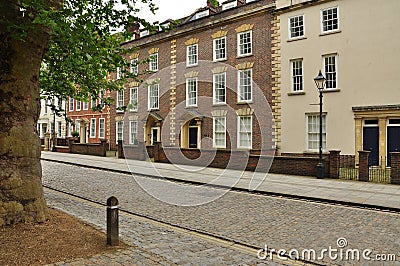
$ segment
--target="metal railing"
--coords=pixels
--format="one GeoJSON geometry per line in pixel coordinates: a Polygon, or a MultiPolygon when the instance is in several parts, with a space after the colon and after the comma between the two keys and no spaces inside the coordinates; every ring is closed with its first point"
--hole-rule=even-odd
{"type": "MultiPolygon", "coordinates": [[[[358,166],[355,161],[355,155],[340,155],[340,163],[339,178],[347,180],[359,180],[359,171],[358,166]]],[[[377,166],[369,166],[369,182],[380,183],[391,183],[390,172],[390,167],[386,167],[386,157],[381,157],[377,166]]]]}

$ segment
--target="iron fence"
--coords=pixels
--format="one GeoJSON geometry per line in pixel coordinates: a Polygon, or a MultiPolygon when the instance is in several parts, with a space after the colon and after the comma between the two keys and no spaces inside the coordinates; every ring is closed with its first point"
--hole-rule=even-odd
{"type": "MultiPolygon", "coordinates": [[[[358,166],[355,161],[355,155],[340,155],[340,163],[339,178],[347,180],[359,180],[359,171],[358,166]]],[[[381,157],[377,166],[369,166],[369,182],[380,183],[391,183],[390,172],[390,167],[386,167],[386,157],[381,157]]]]}

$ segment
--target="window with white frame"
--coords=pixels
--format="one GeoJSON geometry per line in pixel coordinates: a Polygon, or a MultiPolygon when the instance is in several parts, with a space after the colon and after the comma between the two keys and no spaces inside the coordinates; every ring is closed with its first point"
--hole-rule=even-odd
{"type": "Polygon", "coordinates": [[[81,109],[81,101],[78,101],[77,99],[76,104],[76,111],[80,111],[81,109]]]}
{"type": "Polygon", "coordinates": [[[303,37],[304,35],[304,15],[300,15],[296,16],[289,18],[289,38],[294,38],[303,37]]]}
{"type": "Polygon", "coordinates": [[[214,117],[213,120],[213,134],[214,132],[213,139],[213,146],[216,148],[226,148],[226,117],[214,117]]]}
{"type": "Polygon", "coordinates": [[[191,20],[197,19],[201,19],[200,18],[208,16],[210,12],[209,10],[205,10],[200,12],[199,12],[195,14],[195,15],[191,20]]]}
{"type": "Polygon", "coordinates": [[[105,119],[103,118],[99,118],[99,137],[100,139],[104,139],[105,137],[105,119]]]}
{"type": "Polygon", "coordinates": [[[251,149],[252,147],[252,117],[250,116],[239,116],[238,119],[238,148],[247,148],[251,149]]]}
{"type": "Polygon", "coordinates": [[[237,6],[237,1],[232,2],[228,3],[222,5],[222,10],[225,10],[233,8],[237,6]]]}
{"type": "Polygon", "coordinates": [[[117,99],[116,104],[117,112],[123,112],[123,110],[121,109],[124,105],[124,90],[119,90],[121,91],[117,91],[117,99]]]}
{"type": "Polygon", "coordinates": [[[80,125],[80,119],[76,119],[75,122],[75,131],[79,133],[80,135],[80,127],[81,123],[80,125]]]}
{"type": "Polygon", "coordinates": [[[252,100],[252,69],[246,69],[244,70],[239,70],[238,73],[238,102],[248,102],[252,100]]]}
{"type": "Polygon", "coordinates": [[[198,64],[198,44],[195,44],[187,46],[187,66],[193,66],[198,64]]]}
{"type": "Polygon", "coordinates": [[[303,91],[303,60],[301,59],[291,60],[291,75],[292,91],[295,92],[303,91]]]}
{"type": "Polygon", "coordinates": [[[134,88],[130,88],[130,111],[138,111],[138,87],[132,87],[134,88]]]}
{"type": "Polygon", "coordinates": [[[159,109],[159,84],[153,84],[148,86],[148,102],[149,104],[148,109],[150,110],[155,109],[159,109]]]}
{"type": "Polygon", "coordinates": [[[68,136],[71,137],[72,137],[72,132],[74,131],[72,122],[70,125],[69,123],[68,132],[68,136]]]}
{"type": "Polygon", "coordinates": [[[138,59],[136,58],[137,59],[132,59],[131,61],[131,65],[130,72],[136,75],[138,74],[138,59]]]}
{"type": "Polygon", "coordinates": [[[334,7],[330,8],[321,10],[321,14],[322,32],[327,32],[334,31],[339,29],[339,20],[338,7],[334,7]]]}
{"type": "Polygon", "coordinates": [[[123,121],[120,121],[116,122],[116,144],[117,142],[117,145],[119,140],[123,140],[123,121]]]}
{"type": "Polygon", "coordinates": [[[197,77],[193,77],[195,78],[190,78],[186,79],[186,106],[196,106],[197,104],[197,77]]]}
{"type": "Polygon", "coordinates": [[[95,138],[96,136],[96,118],[91,118],[90,121],[90,138],[95,138]]]}
{"type": "Polygon", "coordinates": [[[105,90],[101,90],[100,93],[100,104],[101,104],[103,108],[105,108],[104,101],[106,96],[106,92],[105,90]]]}
{"type": "Polygon", "coordinates": [[[91,108],[93,108],[97,107],[97,97],[96,96],[92,96],[91,103],[91,108]]]}
{"type": "Polygon", "coordinates": [[[133,145],[137,145],[138,143],[138,126],[137,121],[130,121],[129,130],[129,144],[133,145]]]}
{"type": "Polygon", "coordinates": [[[73,98],[69,98],[69,111],[74,111],[74,99],[73,98]]]}
{"type": "Polygon", "coordinates": [[[154,53],[149,56],[149,70],[152,71],[158,71],[158,53],[154,53]]]}
{"type": "Polygon", "coordinates": [[[122,74],[123,76],[122,72],[122,68],[121,67],[117,67],[116,79],[117,78],[118,79],[122,78],[122,74]]]}
{"type": "Polygon", "coordinates": [[[58,121],[57,126],[57,133],[58,131],[57,136],[59,138],[61,138],[62,128],[62,122],[58,121]]]}
{"type": "Polygon", "coordinates": [[[226,73],[224,72],[224,73],[213,74],[213,103],[216,104],[221,104],[226,103],[226,73]]]}
{"type": "MultiPolygon", "coordinates": [[[[311,115],[307,115],[307,149],[310,150],[319,150],[319,127],[320,123],[319,121],[320,119],[319,114],[309,114],[311,115]]],[[[323,114],[322,119],[322,149],[325,150],[326,148],[326,116],[327,115],[323,114]]]]}
{"type": "Polygon", "coordinates": [[[324,72],[326,80],[326,84],[325,88],[328,89],[337,89],[337,57],[336,53],[331,55],[327,55],[323,56],[323,64],[324,72]]]}
{"type": "Polygon", "coordinates": [[[213,51],[214,51],[213,55],[214,61],[225,60],[226,58],[226,37],[221,37],[223,38],[218,38],[213,40],[213,51]]]}
{"type": "Polygon", "coordinates": [[[238,56],[243,56],[252,54],[252,31],[248,31],[244,32],[238,33],[238,56]]]}
{"type": "Polygon", "coordinates": [[[88,110],[89,106],[89,103],[87,102],[83,102],[83,110],[88,110]]]}

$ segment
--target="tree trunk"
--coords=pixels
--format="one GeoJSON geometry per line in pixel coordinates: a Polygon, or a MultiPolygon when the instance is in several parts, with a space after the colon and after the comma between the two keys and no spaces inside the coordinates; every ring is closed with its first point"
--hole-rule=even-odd
{"type": "Polygon", "coordinates": [[[47,217],[47,209],[43,193],[43,189],[41,181],[40,142],[36,128],[38,118],[40,111],[40,94],[38,81],[41,62],[49,42],[50,34],[45,28],[37,26],[26,30],[27,36],[25,41],[20,41],[13,37],[11,33],[6,30],[6,26],[3,18],[17,25],[29,25],[27,18],[22,17],[16,4],[17,0],[3,1],[0,7],[0,226],[22,222],[44,222],[47,217]]]}

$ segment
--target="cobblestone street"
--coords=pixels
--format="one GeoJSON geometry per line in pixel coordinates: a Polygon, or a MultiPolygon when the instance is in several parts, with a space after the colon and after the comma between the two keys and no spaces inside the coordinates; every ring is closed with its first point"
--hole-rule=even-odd
{"type": "MultiPolygon", "coordinates": [[[[399,265],[400,236],[400,215],[398,214],[294,200],[240,192],[229,192],[222,197],[207,204],[194,207],[185,207],[166,204],[154,198],[143,191],[132,176],[121,174],[43,161],[43,185],[99,202],[104,202],[109,196],[116,196],[119,200],[122,209],[160,221],[186,228],[192,229],[262,249],[265,245],[274,249],[296,250],[313,249],[319,252],[323,249],[338,248],[337,243],[338,238],[345,238],[348,244],[344,249],[348,248],[361,250],[372,249],[374,254],[397,254],[397,262],[387,262],[387,265],[399,265]]],[[[160,231],[160,228],[148,228],[151,235],[143,236],[141,231],[135,231],[139,227],[133,222],[124,223],[124,229],[131,237],[131,242],[142,248],[150,248],[153,253],[179,264],[192,263],[196,257],[199,264],[204,262],[209,265],[226,264],[222,261],[211,261],[229,257],[230,263],[237,265],[240,261],[244,264],[264,263],[267,261],[257,260],[257,254],[228,255],[231,251],[214,247],[209,243],[194,243],[191,239],[160,231]],[[174,246],[177,242],[187,244],[183,251],[174,246]],[[153,246],[142,242],[150,240],[154,241],[153,246]],[[169,247],[171,251],[168,255],[164,253],[169,247]],[[171,255],[173,250],[178,253],[171,255]],[[205,252],[194,252],[201,250],[205,252]]],[[[104,213],[94,212],[88,207],[82,209],[78,215],[83,220],[91,219],[93,224],[97,224],[104,219],[104,213]]],[[[46,192],[49,205],[72,210],[74,204],[56,197],[54,193],[46,192]]],[[[366,265],[367,261],[354,262],[332,261],[326,256],[318,263],[344,265],[366,265]]],[[[157,186],[160,191],[167,186],[165,181],[153,179],[153,185],[157,186]]],[[[210,194],[216,189],[209,188],[210,194]]]]}

